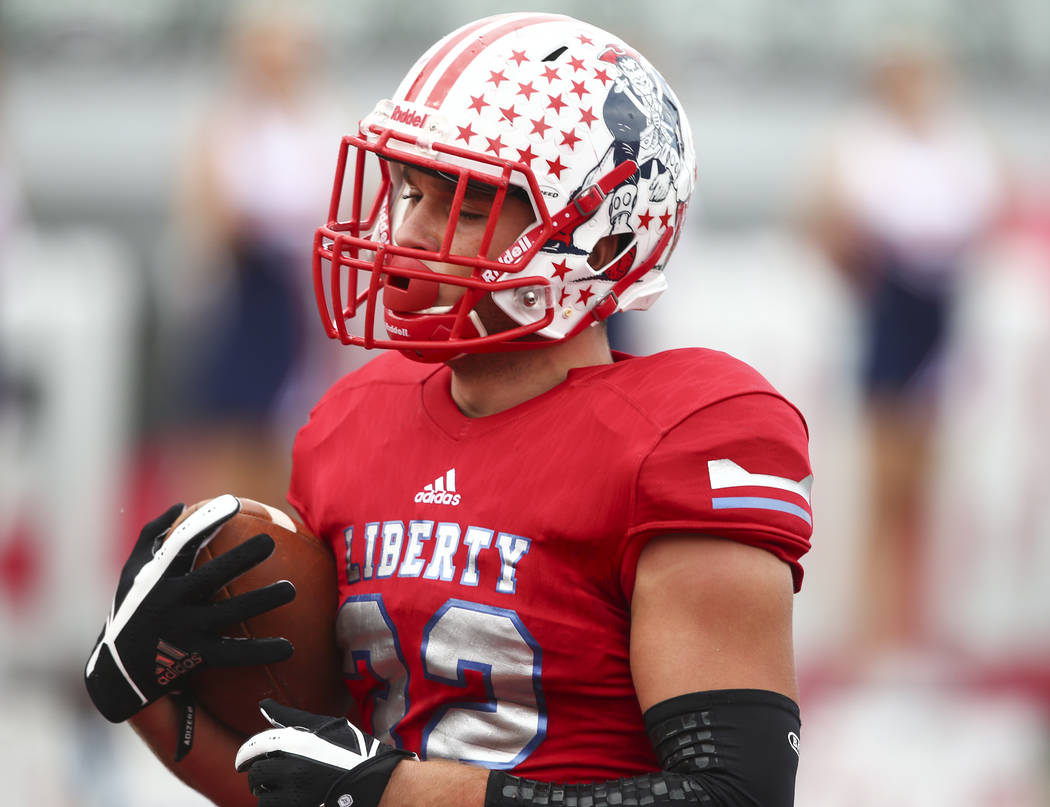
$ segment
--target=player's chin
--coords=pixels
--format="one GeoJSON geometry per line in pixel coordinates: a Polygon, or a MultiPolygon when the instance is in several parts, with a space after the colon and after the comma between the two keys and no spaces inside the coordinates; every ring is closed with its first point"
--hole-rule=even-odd
{"type": "Polygon", "coordinates": [[[491,294],[486,294],[475,306],[474,310],[488,334],[492,335],[506,332],[518,327],[517,323],[494,302],[491,294]]]}
{"type": "MultiPolygon", "coordinates": [[[[497,345],[487,350],[462,353],[450,359],[445,359],[445,364],[458,372],[467,373],[473,369],[482,373],[495,373],[502,367],[519,368],[523,355],[534,351],[518,349],[497,345]]],[[[508,332],[521,326],[493,302],[490,295],[486,295],[474,308],[486,332],[490,336],[508,332]]],[[[514,343],[531,343],[530,347],[540,348],[553,342],[532,332],[516,339],[514,343]]]]}

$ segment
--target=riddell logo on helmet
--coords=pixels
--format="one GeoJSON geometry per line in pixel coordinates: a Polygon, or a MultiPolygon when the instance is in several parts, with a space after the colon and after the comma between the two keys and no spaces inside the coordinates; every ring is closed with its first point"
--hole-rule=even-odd
{"type": "Polygon", "coordinates": [[[402,123],[412,127],[421,128],[424,126],[429,116],[416,113],[411,110],[406,110],[396,105],[390,117],[392,121],[402,123]]]}
{"type": "Polygon", "coordinates": [[[407,329],[400,327],[387,324],[385,326],[389,334],[405,337],[409,337],[409,333],[407,329]]]}
{"type": "Polygon", "coordinates": [[[522,235],[515,243],[499,256],[497,260],[501,263],[507,264],[515,261],[521,257],[531,247],[533,242],[527,235],[522,235]]]}

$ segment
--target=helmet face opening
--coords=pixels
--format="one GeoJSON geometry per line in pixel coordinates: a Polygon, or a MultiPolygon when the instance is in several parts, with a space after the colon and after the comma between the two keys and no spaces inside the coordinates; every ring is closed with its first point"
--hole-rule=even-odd
{"type": "Polygon", "coordinates": [[[504,161],[475,163],[474,155],[454,149],[438,152],[457,159],[456,163],[420,156],[389,144],[390,139],[403,140],[388,130],[374,144],[361,137],[344,137],[330,210],[335,216],[315,234],[314,273],[317,301],[328,335],[348,344],[416,352],[483,351],[542,329],[554,316],[545,278],[520,273],[556,228],[544,204],[529,191],[537,184],[529,167],[504,161]],[[487,293],[522,289],[530,285],[541,289],[527,298],[536,312],[534,320],[495,334],[484,333],[473,307],[487,293]],[[426,236],[399,243],[406,217],[424,195],[425,185],[429,217],[426,236]],[[388,339],[374,337],[375,313],[382,307],[388,339]],[[347,324],[364,309],[364,332],[354,334],[347,324]],[[442,286],[457,299],[441,306],[442,286]],[[353,177],[345,172],[351,154],[355,166],[353,177]],[[350,210],[347,219],[338,218],[343,208],[350,210]]]}
{"type": "Polygon", "coordinates": [[[502,14],[471,23],[434,44],[409,72],[391,100],[381,101],[362,122],[358,135],[343,138],[327,223],[315,235],[313,270],[318,307],[328,335],[349,345],[398,349],[415,359],[440,361],[461,353],[526,349],[566,339],[618,310],[646,308],[665,287],[663,269],[677,235],[695,179],[691,134],[677,99],[649,63],[609,33],[559,14],[502,14]],[[603,239],[617,245],[616,250],[595,250],[603,239]],[[617,253],[597,267],[594,254],[617,253]],[[376,329],[379,310],[385,335],[376,329]],[[477,306],[488,297],[495,306],[477,306]]]}

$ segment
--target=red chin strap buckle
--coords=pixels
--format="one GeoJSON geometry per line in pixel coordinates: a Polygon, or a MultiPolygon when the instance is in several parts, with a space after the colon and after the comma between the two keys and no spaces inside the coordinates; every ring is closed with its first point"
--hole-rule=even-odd
{"type": "Polygon", "coordinates": [[[590,314],[596,322],[600,322],[608,318],[617,311],[619,304],[618,294],[614,290],[610,290],[597,304],[590,312],[590,314]]]}

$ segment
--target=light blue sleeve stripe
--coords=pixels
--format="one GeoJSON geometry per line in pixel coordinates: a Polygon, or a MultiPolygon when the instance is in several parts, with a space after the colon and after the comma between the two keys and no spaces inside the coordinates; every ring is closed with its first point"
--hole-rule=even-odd
{"type": "Polygon", "coordinates": [[[712,499],[712,505],[714,509],[759,509],[780,511],[794,515],[802,519],[812,527],[812,520],[810,514],[803,508],[795,504],[772,498],[754,497],[717,497],[712,499]]]}

